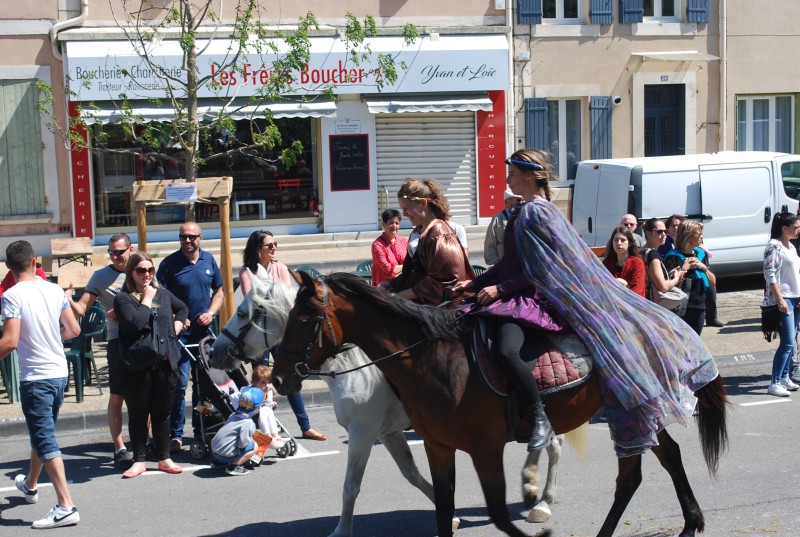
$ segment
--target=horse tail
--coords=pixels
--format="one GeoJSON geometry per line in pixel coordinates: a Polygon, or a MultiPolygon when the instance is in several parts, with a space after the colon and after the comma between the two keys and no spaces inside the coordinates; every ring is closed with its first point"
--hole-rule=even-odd
{"type": "Polygon", "coordinates": [[[581,463],[585,465],[588,457],[588,433],[589,427],[587,422],[577,428],[565,433],[566,439],[571,448],[576,452],[581,463]]]}
{"type": "Polygon", "coordinates": [[[717,472],[721,453],[727,448],[728,440],[726,414],[729,403],[722,378],[719,374],[714,380],[696,392],[698,399],[698,411],[697,420],[702,451],[710,475],[715,476],[717,472]]]}

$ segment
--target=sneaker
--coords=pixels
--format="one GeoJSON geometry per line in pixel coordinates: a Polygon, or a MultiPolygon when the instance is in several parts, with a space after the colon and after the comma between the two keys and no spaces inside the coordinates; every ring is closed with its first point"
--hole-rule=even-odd
{"type": "Polygon", "coordinates": [[[182,440],[179,438],[173,438],[170,442],[170,447],[169,449],[170,453],[177,453],[181,451],[182,449],[182,440]]]}
{"type": "Polygon", "coordinates": [[[787,376],[780,381],[780,385],[784,387],[786,390],[791,391],[795,391],[799,389],[800,389],[800,385],[799,385],[794,382],[787,376]]]}
{"type": "Polygon", "coordinates": [[[251,471],[243,466],[236,466],[230,465],[225,470],[226,474],[233,476],[243,476],[249,474],[251,471]]]}
{"type": "Polygon", "coordinates": [[[78,524],[80,517],[76,507],[68,508],[70,509],[63,508],[57,505],[51,509],[47,515],[42,519],[33,522],[32,527],[36,529],[45,529],[78,524]]]}
{"type": "Polygon", "coordinates": [[[27,487],[25,483],[26,479],[26,476],[20,474],[15,477],[15,485],[18,490],[24,494],[25,501],[30,504],[35,504],[38,500],[38,492],[36,489],[32,490],[27,487]]]}
{"type": "Polygon", "coordinates": [[[790,394],[788,390],[783,386],[779,383],[774,384],[770,384],[768,388],[768,394],[773,396],[780,397],[788,397],[790,394]]]}
{"type": "Polygon", "coordinates": [[[118,451],[114,453],[114,463],[116,467],[122,470],[126,470],[130,468],[133,464],[133,454],[126,449],[127,448],[123,448],[118,451]]]}
{"type": "Polygon", "coordinates": [[[286,445],[287,441],[287,440],[281,437],[272,437],[272,440],[269,446],[277,450],[282,448],[286,445]]]}

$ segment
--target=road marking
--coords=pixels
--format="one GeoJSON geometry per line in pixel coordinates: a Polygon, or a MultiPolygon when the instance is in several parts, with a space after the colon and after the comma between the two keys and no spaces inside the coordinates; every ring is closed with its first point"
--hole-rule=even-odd
{"type": "MultiPolygon", "coordinates": [[[[0,493],[2,493],[12,491],[16,491],[18,490],[15,485],[10,487],[6,487],[0,488],[0,493]]],[[[43,487],[50,487],[54,486],[50,483],[38,483],[37,486],[37,490],[43,487]]]]}
{"type": "Polygon", "coordinates": [[[739,403],[739,406],[745,407],[752,406],[766,405],[770,404],[785,403],[792,401],[788,398],[783,398],[779,399],[776,399],[746,403],[739,403]]]}

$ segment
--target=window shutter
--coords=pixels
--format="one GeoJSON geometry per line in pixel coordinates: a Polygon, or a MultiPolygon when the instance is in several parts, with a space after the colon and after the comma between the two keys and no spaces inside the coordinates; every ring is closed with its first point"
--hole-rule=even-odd
{"type": "Polygon", "coordinates": [[[613,9],[612,0],[590,0],[590,24],[609,25],[613,23],[613,9]]]}
{"type": "Polygon", "coordinates": [[[687,21],[691,23],[708,23],[709,11],[708,0],[688,0],[687,7],[687,21]]]}
{"type": "Polygon", "coordinates": [[[518,24],[542,24],[542,14],[543,10],[542,5],[542,0],[517,0],[517,9],[518,15],[517,20],[518,24]]]}
{"type": "Polygon", "coordinates": [[[611,158],[612,154],[612,146],[611,97],[601,96],[590,97],[591,133],[591,158],[595,159],[602,158],[611,158]]]}
{"type": "Polygon", "coordinates": [[[548,111],[546,98],[530,98],[525,100],[525,124],[526,146],[528,148],[544,150],[549,150],[548,131],[548,111]]]}
{"type": "Polygon", "coordinates": [[[643,21],[643,0],[620,0],[620,23],[639,23],[643,21]]]}

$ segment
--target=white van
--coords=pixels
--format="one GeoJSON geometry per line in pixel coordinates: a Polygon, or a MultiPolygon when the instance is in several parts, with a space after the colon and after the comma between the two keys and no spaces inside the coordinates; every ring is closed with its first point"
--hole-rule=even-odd
{"type": "Polygon", "coordinates": [[[652,217],[666,218],[673,214],[680,214],[704,223],[704,244],[712,254],[711,266],[715,274],[724,275],[753,273],[762,271],[764,247],[768,241],[773,214],[782,211],[797,212],[800,193],[800,155],[765,152],[722,152],[709,154],[582,161],[578,166],[573,192],[572,221],[582,238],[591,246],[604,246],[625,213],[634,214],[641,223],[652,217]]]}

